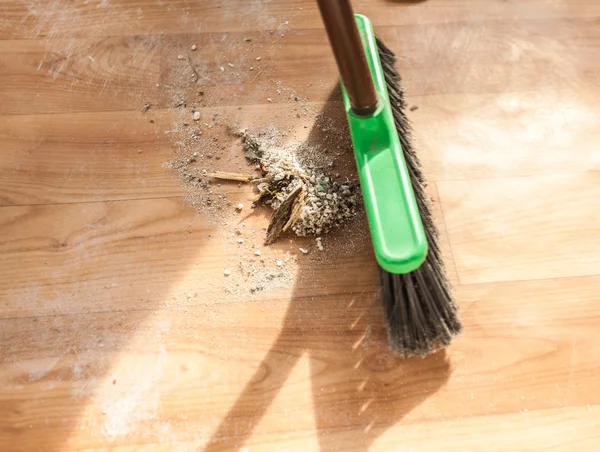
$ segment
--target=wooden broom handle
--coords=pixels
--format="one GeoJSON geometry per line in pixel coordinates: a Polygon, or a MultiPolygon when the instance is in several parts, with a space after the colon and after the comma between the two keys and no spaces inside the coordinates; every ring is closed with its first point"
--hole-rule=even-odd
{"type": "Polygon", "coordinates": [[[343,83],[349,98],[353,110],[356,114],[367,115],[373,112],[377,106],[378,98],[362,44],[359,32],[357,28],[352,7],[349,0],[317,0],[319,7],[343,83]]]}

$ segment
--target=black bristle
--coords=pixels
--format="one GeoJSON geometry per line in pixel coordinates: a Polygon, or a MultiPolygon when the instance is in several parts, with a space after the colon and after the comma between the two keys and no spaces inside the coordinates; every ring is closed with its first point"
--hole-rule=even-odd
{"type": "Polygon", "coordinates": [[[394,66],[396,58],[393,52],[377,38],[378,50],[387,86],[395,124],[405,158],[429,247],[425,262],[416,270],[407,274],[393,274],[381,269],[382,291],[385,318],[388,325],[389,336],[392,349],[406,356],[424,356],[448,345],[454,336],[460,333],[462,328],[458,315],[458,308],[452,296],[449,282],[446,275],[438,240],[438,232],[432,216],[428,197],[424,189],[425,180],[418,157],[412,145],[410,124],[405,114],[406,104],[401,86],[401,78],[394,66]]]}

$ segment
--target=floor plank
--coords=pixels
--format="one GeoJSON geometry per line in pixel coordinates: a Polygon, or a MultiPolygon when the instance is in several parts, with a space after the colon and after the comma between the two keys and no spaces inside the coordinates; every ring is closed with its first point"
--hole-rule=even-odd
{"type": "MultiPolygon", "coordinates": [[[[183,124],[192,121],[191,105],[185,108],[171,106],[167,110],[154,107],[147,111],[119,111],[0,116],[0,137],[6,145],[0,165],[0,205],[23,205],[90,202],[180,196],[184,195],[175,171],[168,171],[164,165],[174,158],[180,147],[179,141],[185,136],[183,124]]],[[[207,130],[214,117],[225,118],[233,124],[242,124],[246,127],[264,127],[266,118],[274,126],[289,127],[288,117],[301,109],[294,104],[289,104],[212,107],[214,106],[196,106],[202,117],[200,128],[206,136],[211,135],[207,130]]],[[[314,133],[314,117],[325,108],[323,102],[303,103],[302,112],[310,111],[297,120],[298,140],[314,133]]],[[[221,170],[240,171],[238,165],[228,169],[226,158],[231,158],[234,164],[244,160],[239,154],[239,139],[228,135],[223,159],[219,163],[221,170]]],[[[343,165],[355,168],[352,155],[348,152],[341,159],[343,165]]],[[[234,186],[222,187],[227,192],[245,192],[234,186]]],[[[333,126],[344,126],[345,117],[333,121],[333,126]]],[[[343,114],[342,106],[333,101],[335,111],[343,114]]],[[[201,147],[199,143],[190,147],[190,154],[201,147]]],[[[211,168],[206,161],[202,168],[211,168]]]]}
{"type": "Polygon", "coordinates": [[[136,111],[128,112],[0,116],[0,128],[3,132],[2,139],[6,146],[0,166],[0,205],[21,205],[118,200],[174,196],[181,196],[179,182],[161,166],[173,155],[168,137],[160,128],[168,129],[166,115],[153,112],[150,117],[136,111]],[[156,118],[156,126],[150,123],[148,117],[156,118]],[[78,124],[78,128],[71,127],[74,122],[78,124]]]}
{"type": "MultiPolygon", "coordinates": [[[[596,406],[589,406],[585,408],[574,408],[563,410],[543,410],[531,412],[523,412],[500,416],[482,416],[466,422],[459,421],[428,424],[415,428],[402,428],[405,444],[409,447],[413,446],[425,451],[435,451],[435,446],[425,444],[422,448],[423,437],[429,437],[435,432],[448,430],[450,434],[443,441],[451,450],[475,450],[498,451],[512,450],[519,451],[536,451],[540,450],[557,451],[569,451],[575,448],[585,450],[594,448],[597,443],[600,423],[600,408],[596,406]]],[[[376,445],[383,449],[393,449],[395,441],[391,435],[376,445]]]]}
{"type": "Polygon", "coordinates": [[[600,90],[588,87],[573,89],[553,89],[543,88],[525,92],[506,92],[497,94],[420,96],[410,100],[420,108],[411,115],[420,152],[429,177],[433,180],[449,181],[489,178],[550,175],[600,170],[600,154],[597,150],[598,131],[591,125],[600,119],[600,109],[598,105],[600,90]]]}
{"type": "MultiPolygon", "coordinates": [[[[69,37],[130,35],[159,33],[170,34],[200,30],[211,32],[225,32],[295,28],[322,28],[316,5],[310,0],[301,0],[291,3],[281,0],[266,2],[253,2],[246,8],[237,8],[238,4],[231,0],[217,0],[209,2],[189,2],[185,0],[173,0],[168,3],[150,1],[122,0],[107,2],[100,0],[92,0],[86,3],[63,4],[60,0],[43,1],[39,0],[3,0],[0,4],[1,30],[0,39],[35,39],[69,37]]],[[[422,5],[419,1],[411,2],[392,2],[377,0],[355,0],[354,5],[357,12],[368,15],[378,25],[432,24],[473,21],[498,23],[509,19],[520,18],[532,20],[541,19],[553,19],[559,21],[572,18],[593,18],[600,14],[600,8],[594,0],[580,0],[576,6],[544,0],[531,0],[525,5],[517,1],[483,7],[478,0],[470,0],[449,4],[443,0],[430,0],[422,5]]]]}
{"type": "Polygon", "coordinates": [[[465,181],[441,181],[437,183],[459,279],[464,284],[484,282],[552,278],[570,276],[597,275],[600,270],[600,259],[596,252],[600,243],[600,225],[597,214],[600,209],[600,172],[594,172],[549,176],[469,180],[465,181]]]}
{"type": "Polygon", "coordinates": [[[140,109],[145,102],[156,103],[158,89],[160,41],[159,36],[133,36],[129,37],[108,37],[100,39],[73,39],[42,41],[0,41],[0,94],[3,99],[0,109],[0,114],[29,114],[140,109]]]}
{"type": "MultiPolygon", "coordinates": [[[[227,299],[225,290],[238,283],[237,261],[256,258],[252,252],[262,244],[264,218],[257,216],[245,219],[246,226],[241,228],[248,243],[241,247],[234,240],[237,236],[199,214],[182,199],[178,197],[109,202],[42,205],[0,208],[0,235],[11,239],[2,244],[0,258],[0,295],[3,301],[0,310],[0,318],[20,317],[112,311],[150,309],[155,305],[186,297],[188,293],[195,293],[194,301],[227,299]],[[228,280],[223,279],[223,268],[232,268],[234,275],[228,280]]],[[[298,243],[283,243],[271,251],[265,248],[263,260],[283,249],[292,259],[294,279],[303,282],[302,296],[310,297],[349,292],[374,291],[377,279],[370,243],[364,240],[356,241],[346,253],[312,267],[312,255],[298,257],[298,247],[305,244],[305,240],[298,243]]],[[[282,295],[277,293],[262,295],[276,300],[282,295]]],[[[363,223],[359,237],[367,237],[363,223]]]]}
{"type": "MultiPolygon", "coordinates": [[[[292,86],[313,101],[325,100],[338,75],[323,29],[293,28],[281,35],[265,33],[259,30],[253,33],[241,31],[224,35],[220,32],[182,33],[161,37],[157,35],[41,41],[5,41],[0,46],[0,65],[6,68],[1,77],[4,102],[0,107],[0,114],[23,113],[22,105],[35,102],[47,112],[58,112],[139,109],[142,104],[139,99],[154,103],[160,94],[162,104],[172,102],[169,86],[178,85],[177,80],[192,78],[191,61],[199,75],[200,88],[217,97],[213,103],[220,105],[235,105],[265,102],[277,89],[273,85],[266,95],[266,86],[256,82],[256,75],[260,72],[263,80],[278,80],[286,86],[292,86]],[[197,52],[189,52],[190,42],[202,42],[197,52]],[[163,69],[159,79],[163,88],[158,87],[158,58],[163,69]]],[[[378,32],[402,57],[399,66],[403,74],[409,96],[449,95],[463,93],[478,94],[503,92],[508,93],[546,89],[576,89],[597,84],[600,76],[593,62],[599,57],[598,48],[587,43],[600,41],[600,33],[595,23],[583,18],[568,20],[549,19],[536,21],[513,19],[491,27],[479,22],[393,26],[379,25],[378,32]],[[427,77],[419,76],[435,66],[452,67],[452,71],[433,72],[427,77]],[[510,41],[498,38],[510,34],[510,41]],[[586,41],[580,40],[581,33],[585,33],[586,41]],[[509,64],[511,71],[504,70],[509,64]]]]}

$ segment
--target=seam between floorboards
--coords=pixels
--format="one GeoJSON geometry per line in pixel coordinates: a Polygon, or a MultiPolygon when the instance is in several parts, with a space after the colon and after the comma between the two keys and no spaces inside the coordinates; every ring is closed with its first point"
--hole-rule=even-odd
{"type": "MultiPolygon", "coordinates": [[[[589,173],[600,173],[600,168],[598,169],[587,169],[577,172],[559,172],[537,173],[533,169],[531,174],[518,174],[513,175],[509,174],[503,175],[491,175],[488,177],[467,177],[460,179],[436,179],[434,183],[445,182],[458,182],[481,181],[489,180],[510,179],[538,178],[564,176],[578,176],[589,173]]],[[[436,173],[432,171],[432,175],[436,173]]]]}
{"type": "Polygon", "coordinates": [[[81,201],[65,202],[43,203],[21,204],[0,205],[0,208],[22,207],[39,206],[55,206],[66,205],[89,204],[103,203],[114,202],[119,202],[138,201],[145,200],[168,199],[172,199],[179,198],[183,199],[183,195],[173,195],[169,196],[143,197],[138,198],[134,198],[97,200],[81,201]]]}
{"type": "MultiPolygon", "coordinates": [[[[164,304],[158,303],[156,307],[152,308],[118,309],[94,311],[86,312],[66,313],[35,315],[20,316],[0,317],[0,322],[12,320],[49,318],[68,317],[76,317],[103,314],[113,314],[126,312],[129,313],[136,312],[143,313],[156,311],[159,306],[162,311],[178,311],[185,312],[189,311],[192,306],[187,306],[179,308],[174,307],[164,308],[164,304]]],[[[357,291],[355,292],[347,292],[335,294],[336,295],[349,295],[364,294],[366,291],[357,291]]],[[[305,296],[293,297],[294,300],[308,300],[316,297],[317,296],[305,296]]],[[[236,301],[227,301],[229,302],[218,303],[222,305],[230,305],[240,303],[236,301]]],[[[204,307],[210,303],[201,303],[192,307],[194,308],[199,308],[204,307]]],[[[269,301],[269,303],[278,302],[282,301],[279,299],[274,299],[269,301]]],[[[289,300],[285,300],[284,303],[289,303],[291,299],[289,300]]],[[[373,294],[378,291],[373,290],[373,294]]]]}
{"type": "Polygon", "coordinates": [[[594,274],[589,274],[569,276],[563,276],[543,278],[520,279],[510,280],[493,280],[489,281],[460,284],[452,286],[452,288],[462,287],[477,286],[495,284],[527,283],[529,282],[544,281],[562,280],[586,278],[600,278],[600,273],[592,273],[594,274]]]}
{"type": "MultiPolygon", "coordinates": [[[[250,28],[221,29],[212,31],[196,31],[192,30],[181,32],[173,31],[157,30],[151,33],[133,33],[111,34],[102,34],[94,36],[88,36],[80,34],[73,36],[66,34],[55,37],[42,36],[28,37],[17,37],[11,36],[7,38],[0,38],[0,42],[21,41],[27,42],[34,41],[58,41],[72,39],[86,40],[128,37],[184,36],[195,35],[208,35],[210,34],[219,35],[223,33],[238,33],[240,34],[256,32],[261,32],[256,27],[250,28]]],[[[398,24],[391,23],[377,26],[375,31],[386,29],[394,30],[399,28],[410,27],[429,27],[470,24],[477,25],[484,23],[494,22],[498,23],[515,22],[532,22],[536,23],[545,22],[555,22],[557,17],[551,16],[546,17],[523,17],[519,18],[511,17],[484,17],[469,19],[459,19],[447,22],[441,20],[433,22],[419,23],[414,18],[414,21],[398,24]]],[[[287,29],[287,33],[320,30],[324,31],[324,26],[320,21],[316,21],[313,26],[297,27],[287,29]]],[[[559,17],[563,21],[583,21],[592,22],[595,16],[586,14],[584,15],[573,14],[559,17]]],[[[268,32],[273,31],[277,32],[277,28],[268,28],[262,31],[268,32]]],[[[579,7],[578,11],[584,10],[584,7],[579,7]]]]}

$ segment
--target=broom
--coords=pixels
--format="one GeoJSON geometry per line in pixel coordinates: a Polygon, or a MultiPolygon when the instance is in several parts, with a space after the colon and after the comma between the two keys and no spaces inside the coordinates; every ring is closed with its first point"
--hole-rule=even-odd
{"type": "Polygon", "coordinates": [[[453,337],[461,332],[461,326],[444,267],[438,240],[438,232],[432,217],[428,198],[424,188],[425,182],[418,157],[411,143],[411,129],[405,113],[406,105],[399,75],[394,66],[397,57],[374,34],[370,21],[363,15],[354,15],[349,0],[317,0],[342,79],[342,90],[375,253],[381,272],[381,294],[391,349],[405,356],[424,356],[449,345],[453,337]]]}

